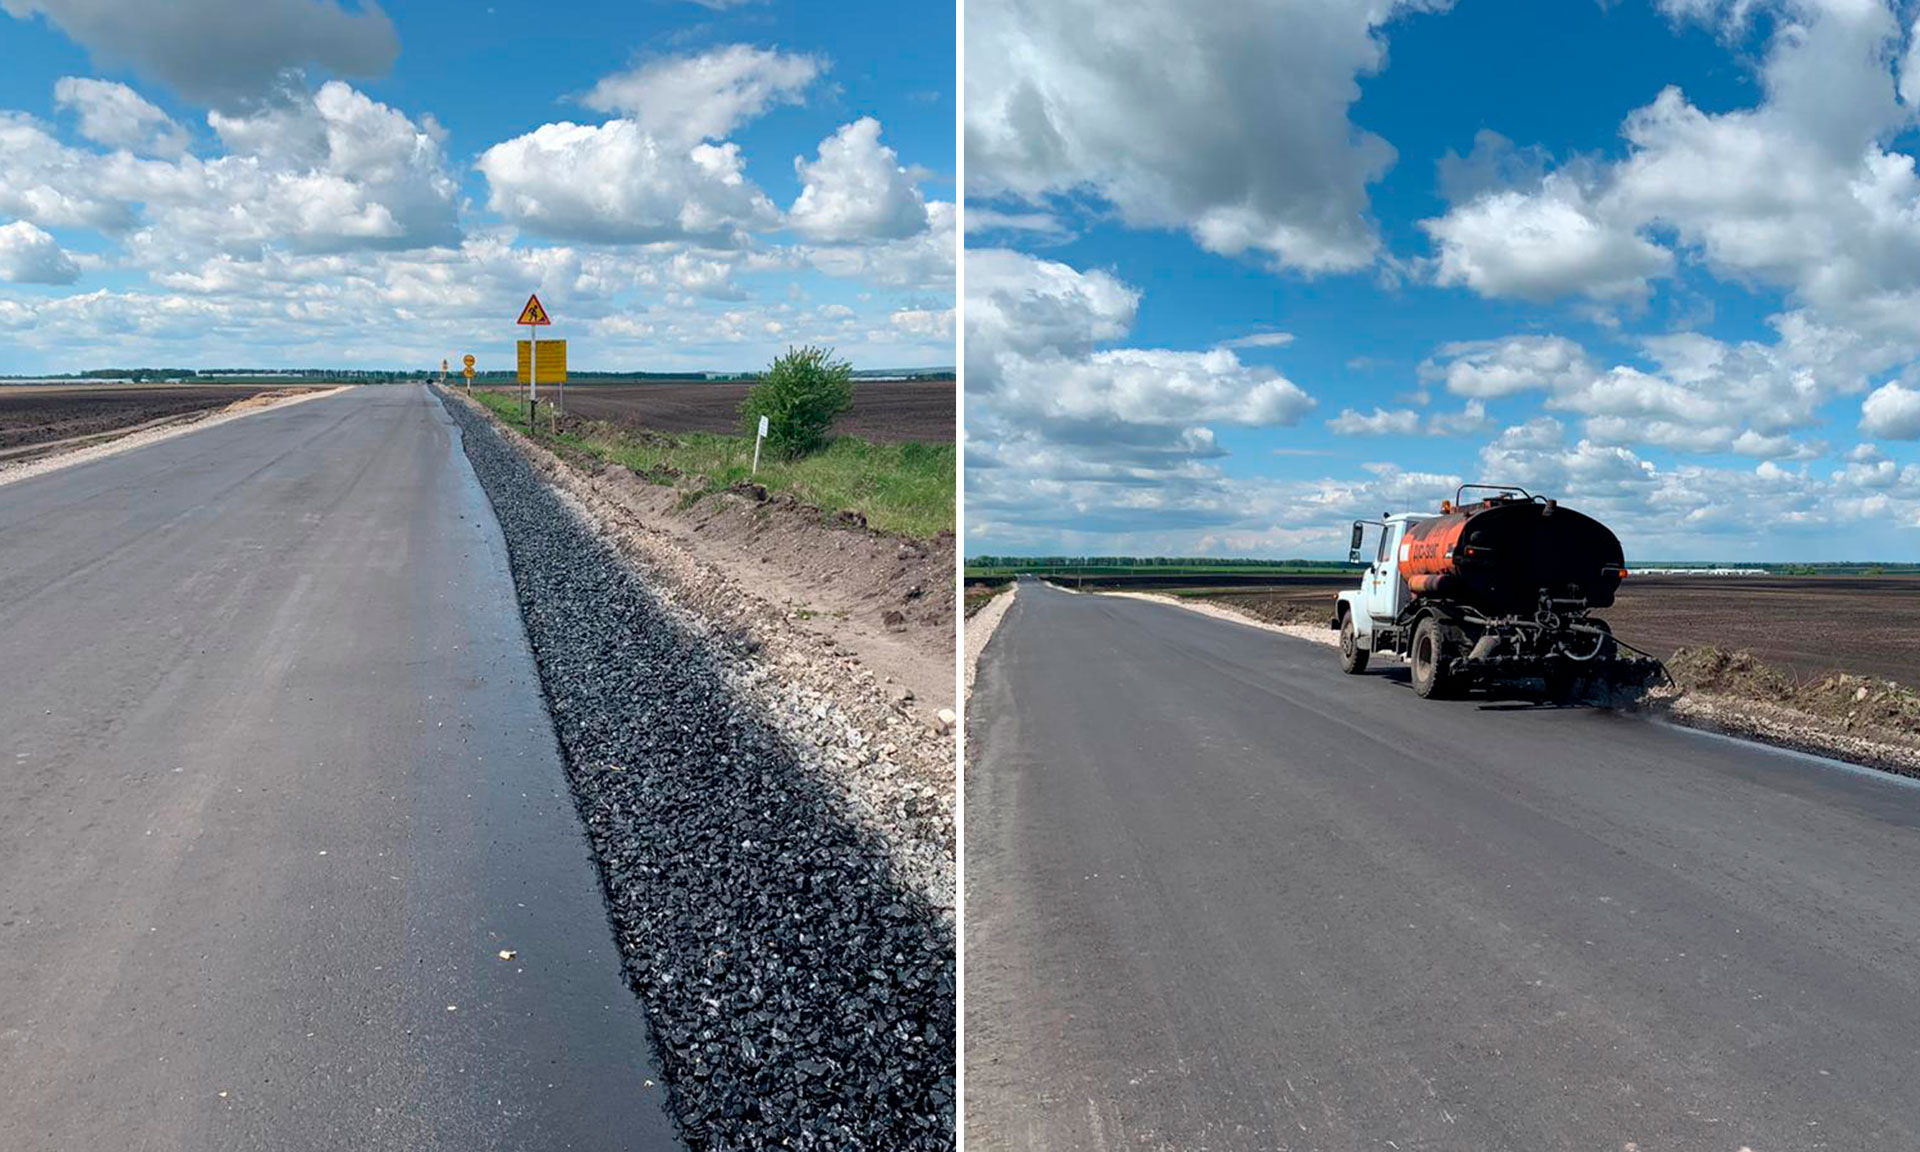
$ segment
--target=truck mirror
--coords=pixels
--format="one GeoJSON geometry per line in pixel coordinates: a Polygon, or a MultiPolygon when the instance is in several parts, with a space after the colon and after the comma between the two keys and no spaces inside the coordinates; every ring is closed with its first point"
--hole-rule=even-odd
{"type": "Polygon", "coordinates": [[[1361,551],[1364,535],[1364,525],[1356,521],[1353,526],[1348,563],[1358,562],[1361,556],[1361,551]]]}

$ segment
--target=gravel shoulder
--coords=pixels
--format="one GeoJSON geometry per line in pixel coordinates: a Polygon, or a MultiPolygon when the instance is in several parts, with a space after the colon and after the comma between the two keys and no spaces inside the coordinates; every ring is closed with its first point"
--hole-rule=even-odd
{"type": "Polygon", "coordinates": [[[866,669],[667,535],[636,531],[501,429],[465,402],[444,395],[508,542],[518,594],[576,799],[595,851],[630,984],[646,1005],[675,1117],[692,1149],[827,1148],[949,1149],[954,1142],[954,741],[950,721],[917,719],[866,669]]]}
{"type": "Polygon", "coordinates": [[[965,691],[970,698],[980,658],[1017,596],[1018,588],[1017,583],[1004,592],[995,596],[964,622],[965,671],[964,676],[965,691]]]}
{"type": "Polygon", "coordinates": [[[1219,606],[1210,602],[1145,592],[1108,592],[1099,594],[1170,604],[1200,614],[1278,633],[1325,646],[1338,646],[1338,635],[1327,628],[1301,624],[1280,624],[1248,612],[1219,606]]]}

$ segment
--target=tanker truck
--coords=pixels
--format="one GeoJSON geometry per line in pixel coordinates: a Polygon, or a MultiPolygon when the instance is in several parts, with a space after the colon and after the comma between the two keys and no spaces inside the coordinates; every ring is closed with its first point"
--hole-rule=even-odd
{"type": "Polygon", "coordinates": [[[1350,675],[1364,672],[1373,653],[1398,655],[1410,661],[1414,689],[1422,698],[1447,698],[1492,681],[1542,679],[1549,697],[1562,703],[1574,699],[1584,686],[1641,687],[1663,670],[1656,660],[1624,654],[1608,625],[1591,612],[1610,607],[1627,572],[1621,544],[1613,532],[1594,519],[1511,485],[1463,484],[1436,515],[1405,513],[1354,522],[1349,561],[1359,563],[1368,527],[1380,529],[1379,541],[1358,589],[1340,592],[1330,626],[1339,631],[1340,668],[1350,675]],[[1468,489],[1493,493],[1472,504],[1462,499],[1468,489]]]}

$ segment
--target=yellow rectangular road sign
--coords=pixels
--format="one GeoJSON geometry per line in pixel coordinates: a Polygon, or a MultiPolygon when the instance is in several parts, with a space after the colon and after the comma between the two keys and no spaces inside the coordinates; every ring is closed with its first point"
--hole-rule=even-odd
{"type": "MultiPolygon", "coordinates": [[[[540,340],[538,357],[539,384],[565,383],[567,375],[567,342],[563,340],[540,340]]],[[[517,371],[518,381],[523,384],[530,383],[531,341],[517,341],[517,371]]]]}

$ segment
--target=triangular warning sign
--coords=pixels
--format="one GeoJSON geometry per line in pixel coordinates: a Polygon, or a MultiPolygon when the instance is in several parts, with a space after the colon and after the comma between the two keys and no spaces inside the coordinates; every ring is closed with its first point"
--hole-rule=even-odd
{"type": "Polygon", "coordinates": [[[551,322],[536,294],[530,296],[516,323],[520,325],[550,325],[551,322]]]}

